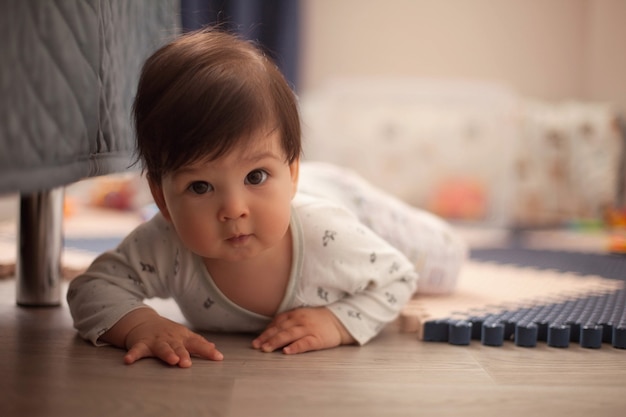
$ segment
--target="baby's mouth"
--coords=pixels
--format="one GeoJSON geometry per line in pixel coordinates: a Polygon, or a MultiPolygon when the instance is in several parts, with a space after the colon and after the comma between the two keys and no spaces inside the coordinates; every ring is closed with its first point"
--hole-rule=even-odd
{"type": "Polygon", "coordinates": [[[243,244],[249,239],[251,235],[247,234],[239,234],[231,237],[227,239],[228,242],[232,244],[238,245],[243,244]]]}

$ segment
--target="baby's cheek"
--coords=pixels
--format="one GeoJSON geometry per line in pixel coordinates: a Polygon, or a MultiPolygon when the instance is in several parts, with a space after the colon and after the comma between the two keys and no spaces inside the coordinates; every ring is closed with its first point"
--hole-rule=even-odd
{"type": "Polygon", "coordinates": [[[201,250],[210,240],[214,234],[208,226],[204,222],[194,218],[191,216],[181,219],[177,222],[176,227],[179,237],[187,247],[195,251],[201,250]]]}
{"type": "Polygon", "coordinates": [[[290,222],[290,210],[283,211],[283,210],[277,211],[272,212],[272,216],[266,218],[264,222],[264,227],[268,236],[272,236],[272,238],[278,240],[282,238],[288,230],[290,222]]]}

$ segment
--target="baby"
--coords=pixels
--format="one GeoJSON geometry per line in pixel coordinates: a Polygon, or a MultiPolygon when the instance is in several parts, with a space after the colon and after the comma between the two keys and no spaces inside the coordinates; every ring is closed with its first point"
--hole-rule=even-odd
{"type": "Polygon", "coordinates": [[[128,365],[144,357],[156,357],[171,365],[190,367],[192,356],[222,361],[223,355],[212,342],[184,325],[166,319],[142,302],[149,297],[174,298],[192,329],[207,332],[223,331],[256,333],[251,347],[267,353],[280,349],[287,355],[349,344],[365,344],[396,316],[418,288],[425,293],[452,291],[466,248],[442,220],[409,206],[376,189],[352,173],[327,164],[301,163],[301,130],[296,98],[276,66],[252,43],[222,31],[211,29],[183,35],[154,53],[143,67],[133,108],[138,154],[159,213],[130,233],[116,249],[101,254],[84,273],[71,282],[67,297],[74,323],[81,336],[98,345],[111,344],[127,350],[124,360],[128,365]]]}

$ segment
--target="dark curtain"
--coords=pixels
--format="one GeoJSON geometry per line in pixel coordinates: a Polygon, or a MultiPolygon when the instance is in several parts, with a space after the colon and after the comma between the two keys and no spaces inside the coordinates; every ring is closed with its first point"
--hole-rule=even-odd
{"type": "Polygon", "coordinates": [[[247,38],[258,42],[268,55],[273,58],[294,90],[297,90],[298,84],[299,0],[181,0],[181,12],[183,31],[189,31],[220,23],[230,30],[238,33],[247,38]]]}

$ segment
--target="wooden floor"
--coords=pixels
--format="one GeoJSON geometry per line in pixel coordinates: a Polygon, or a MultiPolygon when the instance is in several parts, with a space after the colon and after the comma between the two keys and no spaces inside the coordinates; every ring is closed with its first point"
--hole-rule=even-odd
{"type": "MultiPolygon", "coordinates": [[[[414,335],[400,334],[392,325],[366,347],[347,347],[293,356],[260,353],[249,348],[251,337],[244,335],[207,335],[225,355],[224,361],[217,363],[196,359],[190,369],[173,368],[148,358],[128,367],[122,363],[122,351],[114,348],[95,348],[78,338],[72,327],[67,307],[33,309],[17,307],[14,302],[14,280],[0,280],[0,417],[61,416],[331,416],[406,416],[429,415],[469,416],[624,416],[626,411],[626,352],[607,345],[596,351],[573,346],[566,349],[549,348],[544,343],[535,348],[521,348],[507,342],[502,348],[487,347],[475,342],[467,347],[417,341],[414,335]]],[[[168,310],[170,318],[180,317],[168,302],[156,307],[168,310]]]]}

